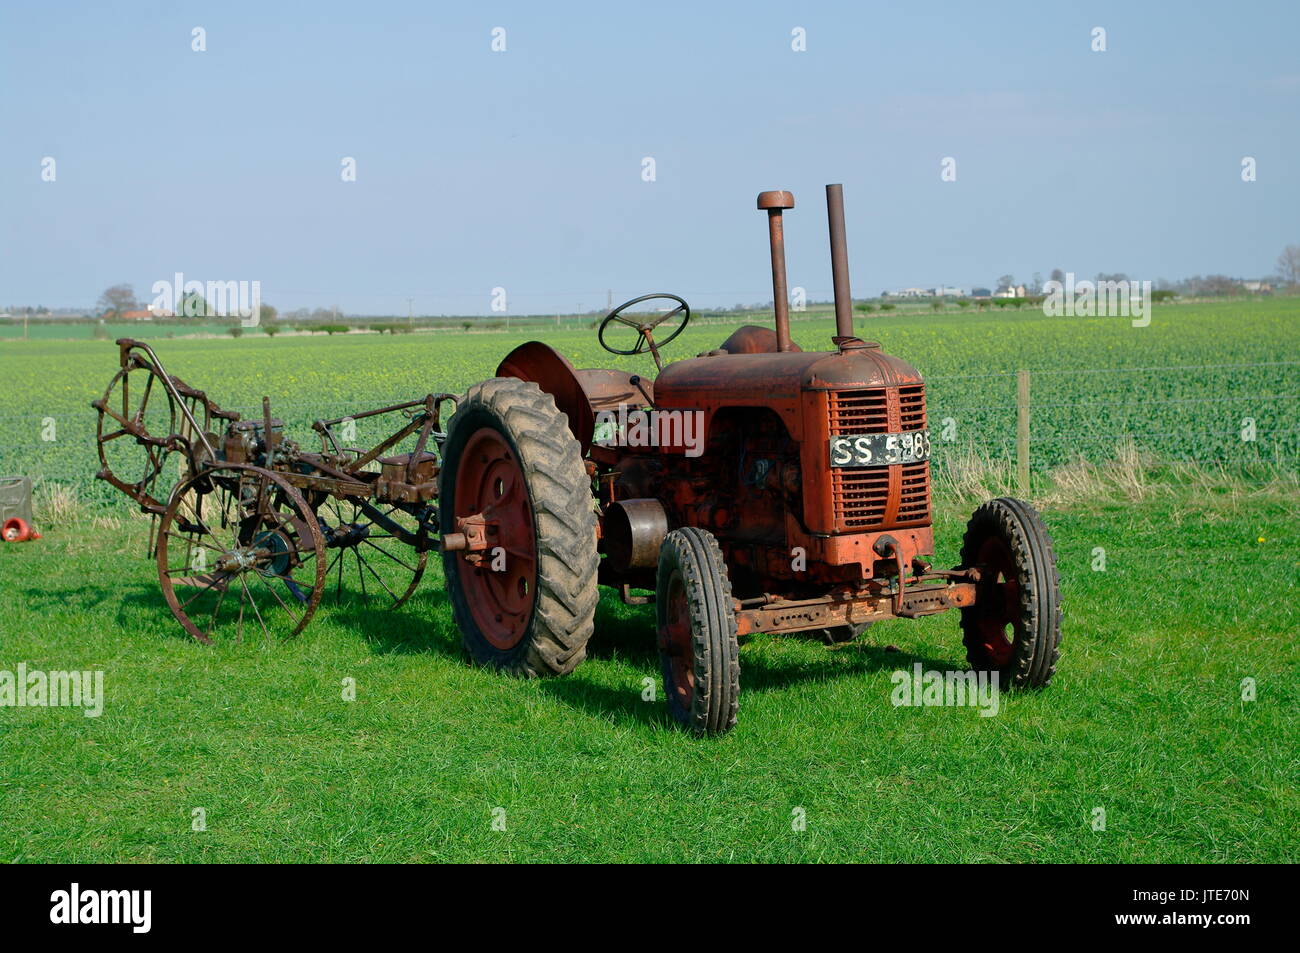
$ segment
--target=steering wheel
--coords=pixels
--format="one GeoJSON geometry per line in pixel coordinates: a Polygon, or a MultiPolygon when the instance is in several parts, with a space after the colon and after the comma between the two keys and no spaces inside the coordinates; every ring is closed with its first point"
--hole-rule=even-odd
{"type": "Polygon", "coordinates": [[[666,345],[676,338],[689,324],[691,314],[689,306],[683,298],[670,293],[652,293],[626,301],[608,313],[599,326],[598,341],[606,351],[619,355],[639,355],[650,349],[658,364],[657,348],[666,345]],[[661,298],[678,302],[678,306],[665,313],[656,315],[644,321],[621,313],[628,308],[644,301],[661,298]],[[631,349],[621,349],[612,346],[605,341],[606,330],[614,321],[637,330],[640,336],[636,346],[631,349]],[[654,328],[684,311],[684,317],[680,325],[662,342],[654,342],[651,332],[654,328]]]}

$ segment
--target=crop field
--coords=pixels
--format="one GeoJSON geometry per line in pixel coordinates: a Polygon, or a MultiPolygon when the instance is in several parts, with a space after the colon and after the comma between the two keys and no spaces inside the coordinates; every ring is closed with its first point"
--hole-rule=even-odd
{"type": "MultiPolygon", "coordinates": [[[[893,672],[966,667],[954,614],[876,624],[859,641],[830,648],[805,640],[756,635],[743,644],[739,726],[720,740],[681,734],[646,689],[658,683],[652,609],[602,600],[589,659],[567,678],[520,682],[464,665],[436,557],[413,599],[393,613],[376,612],[349,589],[293,641],[198,644],[182,634],[159,596],[156,569],[144,556],[149,524],[96,481],[93,410],[118,361],[112,341],[0,340],[0,475],[23,473],[43,481],[40,542],[0,547],[0,669],[103,670],[104,714],[90,719],[79,709],[0,708],[0,861],[769,861],[1292,862],[1300,858],[1300,669],[1295,585],[1300,578],[1300,297],[1158,307],[1148,328],[1121,318],[1046,318],[1039,313],[875,316],[857,327],[926,375],[936,462],[983,454],[989,494],[1014,444],[1017,370],[1031,371],[1033,493],[1056,544],[1065,610],[1062,665],[1046,691],[1003,696],[995,718],[972,709],[893,706],[893,672]],[[1093,464],[1088,492],[1069,490],[1083,460],[1093,464]]],[[[541,336],[581,367],[616,366],[653,374],[650,358],[620,359],[600,351],[592,328],[521,332],[152,340],[169,369],[231,409],[258,415],[262,395],[304,444],[311,420],[467,386],[486,377],[515,343],[541,336]]],[[[937,565],[953,565],[974,496],[970,486],[936,484],[937,565]]],[[[711,324],[689,330],[666,350],[670,360],[714,347],[731,329],[711,324]]],[[[794,340],[806,349],[827,348],[832,320],[795,321],[794,340]]]]}
{"type": "MultiPolygon", "coordinates": [[[[915,364],[927,380],[931,425],[941,440],[1004,458],[1013,452],[1016,412],[1016,371],[1031,371],[1031,459],[1036,470],[1055,466],[1078,456],[1100,461],[1112,456],[1117,441],[1127,436],[1161,459],[1223,463],[1300,461],[1300,297],[1271,300],[1157,307],[1151,326],[1134,328],[1123,318],[1047,318],[1038,313],[881,317],[857,321],[863,333],[915,364]]],[[[653,375],[650,357],[619,358],[600,350],[593,329],[529,329],[510,333],[442,331],[397,336],[364,334],[199,340],[151,340],[168,369],[230,409],[260,415],[260,397],[270,396],[274,413],[308,440],[310,421],[441,391],[459,392],[490,374],[509,347],[538,336],[558,347],[579,367],[616,366],[653,375]]],[[[70,483],[92,495],[94,414],[89,407],[116,371],[116,347],[109,341],[40,341],[1,343],[5,374],[0,408],[0,473],[16,472],[70,483]]],[[[729,328],[713,324],[690,329],[669,347],[668,359],[688,356],[718,344],[729,328]]],[[[795,321],[793,336],[806,349],[824,348],[833,330],[833,320],[795,321]]],[[[147,340],[145,327],[130,329],[147,340]]]]}

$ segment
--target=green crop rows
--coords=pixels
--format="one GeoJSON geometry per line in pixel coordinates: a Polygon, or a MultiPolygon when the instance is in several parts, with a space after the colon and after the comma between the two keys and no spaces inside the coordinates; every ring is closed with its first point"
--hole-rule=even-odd
{"type": "MultiPolygon", "coordinates": [[[[1031,370],[1032,462],[1037,470],[1074,458],[1105,459],[1125,435],[1158,458],[1232,464],[1257,459],[1291,464],[1300,459],[1300,297],[1159,307],[1150,326],[1134,328],[1126,318],[1047,318],[1038,313],[892,316],[857,320],[860,334],[880,340],[886,351],[912,362],[928,380],[930,418],[938,449],[973,445],[996,457],[1013,453],[1017,369],[1031,370]]],[[[312,441],[309,422],[442,390],[456,392],[493,373],[501,356],[521,341],[537,336],[555,345],[578,366],[616,366],[653,374],[649,357],[617,358],[600,350],[593,329],[530,329],[505,333],[433,332],[399,336],[363,335],[181,339],[152,341],[171,372],[208,391],[224,407],[259,415],[261,395],[270,396],[273,410],[303,444],[312,441]]],[[[85,496],[105,498],[105,486],[95,487],[95,415],[89,406],[116,371],[117,351],[112,342],[33,340],[0,342],[0,474],[19,474],[76,484],[85,496]]],[[[668,348],[668,359],[687,357],[718,344],[730,328],[714,324],[691,328],[668,348]]],[[[829,320],[795,321],[794,339],[806,349],[826,349],[833,330],[829,320]]],[[[387,423],[361,424],[359,442],[378,435],[387,423]]]]}

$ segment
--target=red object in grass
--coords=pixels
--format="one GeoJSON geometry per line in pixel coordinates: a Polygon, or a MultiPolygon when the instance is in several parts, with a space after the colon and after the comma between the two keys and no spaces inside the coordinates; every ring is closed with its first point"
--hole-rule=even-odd
{"type": "Polygon", "coordinates": [[[5,521],[0,530],[0,538],[7,542],[21,542],[40,538],[39,534],[34,533],[25,521],[17,516],[5,521]]]}

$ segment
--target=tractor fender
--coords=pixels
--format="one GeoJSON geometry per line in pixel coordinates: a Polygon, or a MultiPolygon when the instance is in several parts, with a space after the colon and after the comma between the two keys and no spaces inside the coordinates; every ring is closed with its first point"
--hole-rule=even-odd
{"type": "Polygon", "coordinates": [[[594,434],[595,414],[577,371],[566,357],[549,345],[539,341],[529,341],[516,347],[500,363],[496,372],[497,377],[512,377],[536,383],[542,391],[551,395],[560,411],[568,418],[570,429],[580,444],[584,456],[589,448],[594,434]]]}

